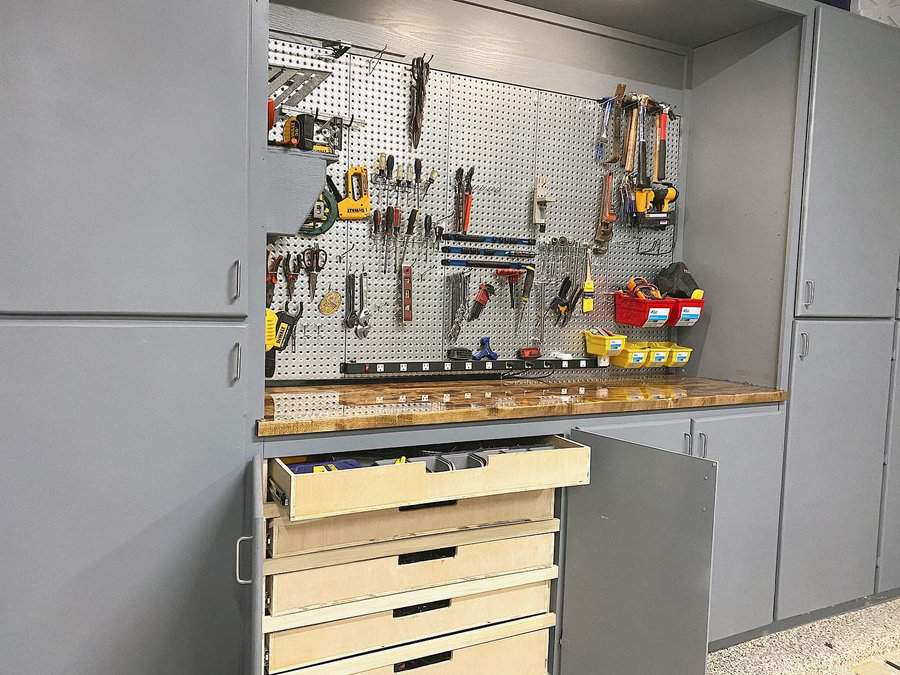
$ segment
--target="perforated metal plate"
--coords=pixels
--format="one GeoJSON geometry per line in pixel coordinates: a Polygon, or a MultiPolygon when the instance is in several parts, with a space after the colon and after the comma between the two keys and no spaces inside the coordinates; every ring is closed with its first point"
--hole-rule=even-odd
{"type": "MultiPolygon", "coordinates": [[[[607,255],[589,257],[598,295],[593,314],[575,313],[565,328],[556,328],[544,310],[558,289],[565,268],[563,249],[549,243],[562,237],[587,245],[592,239],[599,212],[601,184],[606,168],[593,157],[601,111],[596,101],[432,70],[428,84],[423,137],[418,150],[412,150],[408,129],[411,78],[409,65],[351,55],[332,63],[317,59],[325,50],[275,39],[269,42],[270,64],[333,70],[334,74],[302,100],[299,110],[354,120],[353,130],[345,130],[343,149],[328,172],[341,189],[348,166],[369,166],[373,207],[399,204],[403,210],[402,234],[409,212],[416,206],[416,193],[385,189],[374,175],[378,153],[393,154],[398,164],[411,171],[414,158],[422,158],[424,178],[435,167],[440,177],[420,201],[415,235],[406,243],[403,234],[396,241],[398,259],[406,245],[405,263],[413,266],[413,321],[400,321],[400,281],[395,269],[394,239],[374,236],[369,221],[338,221],[329,233],[315,238],[282,237],[269,247],[278,253],[300,253],[313,243],[327,250],[330,258],[319,278],[316,298],[310,305],[306,276],[301,277],[295,299],[306,303],[304,315],[298,323],[296,348],[278,354],[275,380],[338,379],[342,361],[442,360],[447,348],[449,277],[459,269],[441,266],[437,245],[424,242],[422,219],[429,212],[436,223],[452,230],[453,175],[458,167],[474,167],[474,206],[469,233],[538,238],[538,245],[501,247],[536,253],[537,282],[526,310],[510,310],[508,283],[489,270],[471,269],[470,300],[481,282],[494,284],[496,293],[478,321],[464,322],[456,345],[475,349],[481,336],[490,336],[492,346],[504,358],[512,358],[516,350],[539,336],[543,313],[543,350],[583,354],[582,330],[591,326],[612,327],[634,339],[666,339],[669,331],[615,326],[612,293],[634,274],[651,277],[672,261],[675,227],[659,232],[617,226],[607,255]],[[344,308],[329,318],[318,313],[317,304],[328,288],[343,293],[346,273],[367,273],[371,330],[365,339],[344,328],[344,308]],[[531,225],[532,193],[537,176],[546,176],[552,202],[548,207],[546,233],[536,233],[531,225]]],[[[677,183],[681,123],[670,119],[667,164],[668,178],[677,183]]],[[[626,371],[612,368],[588,377],[655,377],[663,370],[626,371]]],[[[279,310],[285,299],[285,280],[280,276],[274,304],[279,310]]],[[[446,258],[500,261],[504,258],[446,254],[446,258]]],[[[280,125],[276,125],[269,138],[279,141],[280,125]]],[[[652,122],[648,120],[648,138],[653,138],[652,122]]]]}

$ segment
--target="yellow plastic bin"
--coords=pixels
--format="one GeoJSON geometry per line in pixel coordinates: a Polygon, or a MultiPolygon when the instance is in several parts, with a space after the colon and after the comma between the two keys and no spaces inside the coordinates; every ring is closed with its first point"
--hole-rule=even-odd
{"type": "Polygon", "coordinates": [[[587,354],[600,357],[617,355],[621,353],[626,343],[626,336],[617,334],[609,335],[602,334],[591,330],[585,330],[583,333],[585,340],[585,346],[587,354]]]}
{"type": "Polygon", "coordinates": [[[638,343],[626,342],[621,352],[617,355],[610,357],[611,364],[618,367],[631,369],[635,369],[644,367],[647,361],[649,354],[649,350],[645,343],[638,343]]]}
{"type": "Polygon", "coordinates": [[[690,360],[693,350],[692,348],[682,346],[672,342],[655,342],[649,344],[653,347],[667,348],[668,352],[668,357],[664,366],[676,368],[685,366],[690,360]]]}
{"type": "Polygon", "coordinates": [[[665,367],[669,361],[671,349],[671,343],[663,342],[647,342],[643,343],[634,343],[637,345],[648,349],[648,354],[645,367],[652,368],[665,367]]]}

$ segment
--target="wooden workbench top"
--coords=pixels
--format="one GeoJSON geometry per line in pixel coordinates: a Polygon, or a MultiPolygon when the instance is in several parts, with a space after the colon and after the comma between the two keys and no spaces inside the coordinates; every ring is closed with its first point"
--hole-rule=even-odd
{"type": "Polygon", "coordinates": [[[716,380],[678,377],[647,381],[610,381],[547,383],[531,380],[449,381],[318,385],[314,386],[270,388],[266,390],[265,418],[258,422],[258,435],[264,437],[322,432],[532,418],[770,403],[785,401],[788,395],[782,390],[716,380]]]}

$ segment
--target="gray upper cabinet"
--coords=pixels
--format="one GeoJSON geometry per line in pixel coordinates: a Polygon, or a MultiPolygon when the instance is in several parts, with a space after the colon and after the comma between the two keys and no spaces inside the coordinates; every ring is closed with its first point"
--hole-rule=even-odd
{"type": "Polygon", "coordinates": [[[797,316],[894,317],[900,257],[900,192],[896,184],[896,165],[900,152],[900,141],[894,113],[900,88],[900,31],[832,8],[819,8],[817,14],[801,244],[796,310],[797,316]]]}
{"type": "Polygon", "coordinates": [[[773,620],[784,439],[784,414],[780,412],[729,415],[694,420],[695,454],[718,462],[718,482],[711,590],[709,640],[714,641],[769,624],[773,620]]]}
{"type": "Polygon", "coordinates": [[[5,2],[0,10],[0,146],[4,160],[0,185],[0,312],[246,316],[245,279],[240,279],[248,247],[248,95],[249,1],[223,2],[208,0],[111,3],[52,0],[45,2],[5,2]]]}
{"type": "Polygon", "coordinates": [[[897,358],[900,353],[900,324],[898,324],[895,333],[894,369],[893,374],[893,388],[890,407],[891,413],[888,430],[889,445],[886,457],[887,461],[883,505],[877,581],[877,591],[882,592],[900,588],[900,375],[897,358]]]}
{"type": "Polygon", "coordinates": [[[639,673],[643,675],[701,674],[705,671],[710,573],[717,472],[715,462],[577,430],[571,438],[591,447],[591,485],[567,489],[564,509],[566,516],[560,661],[562,675],[583,675],[587,673],[639,673]]]}
{"type": "Polygon", "coordinates": [[[786,453],[776,618],[783,619],[869,595],[874,589],[876,554],[894,321],[795,321],[786,453]]]}
{"type": "MultiPolygon", "coordinates": [[[[237,344],[245,340],[245,328],[182,323],[8,321],[0,324],[0,367],[9,386],[0,387],[0,419],[3,427],[0,526],[4,541],[0,549],[0,626],[0,650],[3,673],[171,675],[239,674],[246,649],[248,588],[235,583],[236,538],[248,532],[244,519],[249,461],[243,378],[236,382],[237,344]]],[[[239,572],[249,579],[252,568],[249,559],[239,572]]],[[[244,543],[244,555],[248,556],[253,543],[244,543]]]]}

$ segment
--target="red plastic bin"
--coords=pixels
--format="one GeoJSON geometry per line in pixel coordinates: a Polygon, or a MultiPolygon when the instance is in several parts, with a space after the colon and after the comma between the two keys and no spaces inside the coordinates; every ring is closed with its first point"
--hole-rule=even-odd
{"type": "Polygon", "coordinates": [[[647,300],[634,297],[622,291],[617,291],[615,298],[616,323],[638,327],[662,327],[667,325],[675,311],[676,301],[671,298],[655,299],[647,300]]]}
{"type": "Polygon", "coordinates": [[[704,300],[676,298],[672,298],[675,302],[675,307],[672,312],[666,325],[676,327],[682,327],[693,326],[700,319],[704,306],[704,300]]]}

